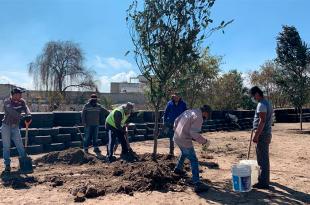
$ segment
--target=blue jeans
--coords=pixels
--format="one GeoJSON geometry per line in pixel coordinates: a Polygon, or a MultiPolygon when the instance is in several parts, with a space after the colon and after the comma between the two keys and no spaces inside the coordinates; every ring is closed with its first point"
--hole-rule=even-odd
{"type": "Polygon", "coordinates": [[[86,126],[85,129],[85,133],[83,141],[83,146],[84,150],[89,148],[90,137],[92,139],[93,145],[94,148],[98,148],[98,142],[97,144],[98,139],[98,135],[99,127],[98,125],[93,125],[95,126],[86,126]]]}
{"type": "Polygon", "coordinates": [[[178,162],[176,166],[176,169],[183,170],[183,165],[186,158],[187,158],[190,160],[192,173],[192,179],[193,183],[195,183],[199,182],[199,165],[194,148],[194,147],[189,148],[185,148],[179,147],[181,151],[181,155],[180,156],[178,162]]]}
{"type": "Polygon", "coordinates": [[[7,125],[3,123],[1,128],[3,147],[3,153],[4,163],[6,166],[10,166],[10,161],[11,163],[10,156],[10,152],[11,140],[13,141],[18,151],[19,155],[21,158],[26,157],[26,153],[24,147],[21,137],[20,130],[18,126],[14,127],[7,125]]]}
{"type": "Polygon", "coordinates": [[[170,144],[170,154],[172,154],[173,156],[174,152],[174,139],[173,141],[174,133],[173,126],[172,124],[168,124],[168,123],[163,126],[165,126],[164,130],[165,128],[165,133],[168,138],[169,138],[170,144]]]}

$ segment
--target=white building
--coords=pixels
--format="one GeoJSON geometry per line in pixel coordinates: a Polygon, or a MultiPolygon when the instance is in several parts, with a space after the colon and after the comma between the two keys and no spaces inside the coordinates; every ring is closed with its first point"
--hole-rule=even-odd
{"type": "Polygon", "coordinates": [[[130,82],[111,82],[110,91],[112,93],[144,93],[144,90],[147,83],[147,81],[144,76],[140,75],[139,76],[130,78],[130,82]]]}

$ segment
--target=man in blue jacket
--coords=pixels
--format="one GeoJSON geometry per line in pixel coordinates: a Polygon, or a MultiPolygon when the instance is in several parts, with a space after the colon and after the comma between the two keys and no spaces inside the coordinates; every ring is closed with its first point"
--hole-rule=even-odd
{"type": "Polygon", "coordinates": [[[178,93],[174,93],[171,98],[171,99],[167,104],[164,114],[164,132],[166,135],[170,140],[170,150],[169,154],[173,156],[174,154],[174,143],[173,139],[174,133],[173,127],[175,119],[179,116],[186,110],[187,110],[187,106],[185,102],[183,101],[178,93]]]}

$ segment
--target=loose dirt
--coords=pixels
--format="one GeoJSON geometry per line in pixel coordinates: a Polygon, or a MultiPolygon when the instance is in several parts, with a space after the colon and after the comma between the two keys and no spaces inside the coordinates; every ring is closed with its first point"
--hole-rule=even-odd
{"type": "Polygon", "coordinates": [[[49,153],[35,160],[34,162],[36,165],[41,164],[59,164],[76,165],[80,165],[88,163],[92,164],[96,163],[97,159],[93,156],[84,153],[82,149],[77,148],[74,148],[63,151],[49,153]]]}
{"type": "MultiPolygon", "coordinates": [[[[66,190],[72,194],[75,202],[83,202],[87,198],[94,198],[108,194],[117,193],[127,194],[133,196],[135,192],[160,191],[165,192],[171,191],[178,192],[184,191],[190,184],[190,178],[187,176],[180,176],[172,173],[175,166],[176,158],[161,154],[157,155],[155,160],[150,153],[138,155],[138,162],[130,162],[119,160],[110,164],[98,159],[92,155],[86,154],[78,148],[62,151],[49,153],[35,160],[34,163],[40,167],[35,172],[49,168],[69,169],[73,171],[68,173],[51,173],[47,175],[35,177],[33,183],[28,185],[45,184],[54,187],[61,187],[62,190],[66,190]],[[86,169],[74,171],[75,165],[85,165],[86,169]]],[[[185,165],[186,170],[190,171],[188,164],[185,165]]],[[[219,166],[213,164],[209,166],[219,166]]]]}
{"type": "MultiPolygon", "coordinates": [[[[246,157],[250,133],[245,131],[231,132],[222,132],[206,133],[205,137],[211,140],[211,146],[205,151],[200,145],[195,144],[197,155],[200,165],[200,173],[202,180],[211,186],[209,192],[198,194],[194,193],[190,182],[191,172],[188,163],[185,167],[188,176],[181,177],[171,173],[178,158],[167,159],[169,144],[167,139],[159,140],[158,149],[159,154],[156,161],[152,161],[151,154],[153,146],[153,141],[140,142],[131,144],[133,148],[139,155],[139,162],[130,163],[120,160],[109,164],[94,154],[86,155],[79,149],[74,149],[37,156],[32,156],[38,166],[33,174],[25,175],[16,172],[18,165],[17,157],[12,160],[13,175],[8,176],[1,176],[0,187],[0,204],[41,204],[73,204],[78,202],[84,204],[107,204],[111,205],[118,204],[145,204],[152,205],[159,204],[163,205],[172,204],[283,204],[310,204],[310,135],[304,133],[292,132],[292,129],[298,128],[298,124],[276,124],[273,128],[273,138],[270,146],[271,176],[271,190],[253,190],[247,193],[236,193],[232,191],[230,169],[233,164],[246,157]]],[[[255,158],[255,143],[252,148],[251,158],[255,158]]],[[[310,123],[304,123],[305,130],[310,130],[310,123]]],[[[105,147],[101,147],[102,153],[106,153],[105,147]]],[[[119,158],[120,147],[115,155],[119,158]]],[[[175,154],[179,154],[178,147],[175,154]]],[[[4,169],[2,163],[0,169],[4,169]]]]}

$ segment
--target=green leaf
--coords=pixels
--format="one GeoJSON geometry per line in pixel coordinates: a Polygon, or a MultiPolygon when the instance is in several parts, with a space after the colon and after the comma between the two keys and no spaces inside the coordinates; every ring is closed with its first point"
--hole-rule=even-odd
{"type": "Polygon", "coordinates": [[[127,51],[124,55],[125,56],[127,56],[130,52],[131,51],[127,51]]]}

